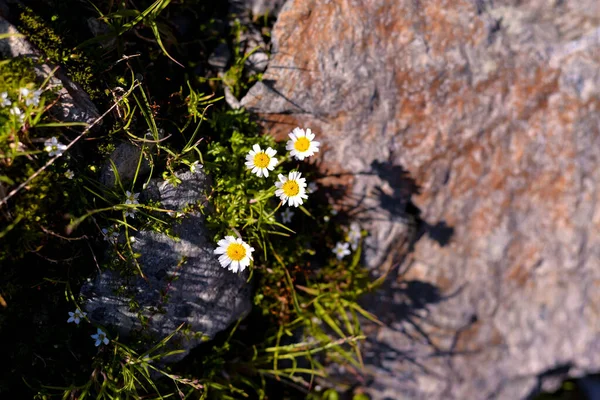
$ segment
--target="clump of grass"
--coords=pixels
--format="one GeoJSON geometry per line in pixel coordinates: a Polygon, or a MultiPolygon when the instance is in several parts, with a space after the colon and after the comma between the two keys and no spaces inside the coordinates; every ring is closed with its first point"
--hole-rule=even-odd
{"type": "MultiPolygon", "coordinates": [[[[10,63],[0,65],[0,92],[7,91],[13,100],[21,87],[41,88],[45,91],[37,106],[27,106],[23,123],[0,107],[0,161],[6,167],[0,176],[3,226],[0,262],[13,264],[4,270],[0,293],[9,310],[0,316],[0,339],[9,338],[9,330],[17,326],[29,332],[16,345],[20,350],[8,359],[11,370],[1,376],[20,376],[37,398],[164,398],[173,396],[200,398],[275,398],[282,394],[291,398],[334,396],[335,391],[316,391],[316,379],[327,377],[327,364],[337,362],[357,371],[363,367],[360,343],[364,338],[360,322],[376,319],[357,304],[360,297],[377,286],[362,267],[359,241],[351,257],[337,259],[331,251],[336,240],[344,241],[344,225],[324,222],[328,207],[311,199],[297,210],[291,222],[283,222],[280,200],[274,196],[276,175],[300,168],[309,181],[317,175],[287,155],[285,145],[262,133],[247,111],[227,109],[221,97],[212,94],[205,82],[182,74],[177,81],[159,90],[153,78],[140,81],[141,62],[154,62],[153,55],[141,55],[132,60],[122,58],[117,45],[112,67],[88,82],[99,94],[98,79],[113,84],[102,100],[111,105],[103,115],[105,131],[92,134],[48,119],[46,105],[55,100],[43,82],[35,82],[30,70],[10,63]],[[167,350],[173,335],[156,340],[143,331],[123,341],[108,327],[92,326],[85,316],[78,325],[66,323],[67,312],[81,311],[82,298],[75,294],[79,286],[99,270],[110,269],[126,276],[144,275],[130,241],[136,230],[154,230],[172,235],[171,225],[187,212],[203,212],[216,241],[227,235],[240,236],[256,249],[250,270],[255,286],[252,315],[205,344],[179,364],[161,366],[161,360],[178,350],[167,350]],[[157,202],[143,203],[137,195],[153,177],[179,184],[176,171],[202,168],[212,177],[213,185],[205,203],[192,205],[177,216],[157,202]],[[104,156],[122,140],[141,148],[133,180],[121,180],[115,167],[115,187],[106,187],[97,180],[100,168],[99,149],[104,156]],[[252,175],[245,165],[245,155],[255,144],[276,149],[281,162],[266,179],[252,175]],[[72,146],[60,156],[50,156],[44,143],[54,136],[64,145],[85,137],[80,146],[72,146]],[[101,340],[96,348],[90,337],[98,328],[107,335],[108,344],[101,340]],[[18,268],[34,259],[38,261],[25,276],[18,268]],[[151,171],[143,176],[140,167],[147,160],[151,171]],[[37,365],[27,366],[23,360],[37,359],[37,365]],[[6,196],[26,182],[9,200],[6,196]],[[114,240],[117,234],[126,237],[123,241],[114,240]],[[108,249],[109,258],[100,256],[108,249]]],[[[161,17],[170,2],[164,0],[145,4],[140,10],[123,1],[116,10],[98,9],[92,10],[111,26],[113,38],[124,43],[145,25],[155,35],[151,45],[164,48],[161,17]]],[[[52,59],[65,62],[64,38],[46,29],[31,10],[23,22],[52,59]]],[[[250,84],[237,69],[233,81],[226,79],[239,93],[250,84]]],[[[10,393],[15,383],[0,380],[0,393],[10,393]]],[[[238,52],[233,65],[242,68],[245,56],[238,52]]],[[[177,331],[201,336],[182,325],[177,331]]],[[[175,53],[167,55],[183,63],[189,62],[175,53]]],[[[140,309],[131,296],[130,309],[140,309]]],[[[128,287],[119,289],[127,299],[128,287]]]]}

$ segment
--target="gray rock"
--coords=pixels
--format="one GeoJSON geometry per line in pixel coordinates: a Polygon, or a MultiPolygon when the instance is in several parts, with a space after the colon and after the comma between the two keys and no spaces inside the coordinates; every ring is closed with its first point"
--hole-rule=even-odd
{"type": "MultiPolygon", "coordinates": [[[[49,64],[40,62],[35,66],[35,71],[40,80],[44,80],[50,77],[49,86],[58,89],[59,102],[49,111],[53,114],[60,120],[66,122],[81,122],[90,123],[96,120],[99,116],[98,110],[83,89],[69,79],[63,71],[59,69],[52,75],[52,71],[56,68],[49,64]]],[[[8,33],[16,35],[0,40],[0,54],[2,58],[29,57],[36,61],[41,60],[40,52],[31,45],[24,36],[20,35],[17,29],[5,19],[0,16],[0,33],[8,33]]]]}
{"type": "Polygon", "coordinates": [[[224,72],[231,59],[231,51],[229,50],[229,46],[225,43],[220,43],[213,52],[210,56],[208,60],[208,64],[220,72],[224,72]]]}
{"type": "MultiPolygon", "coordinates": [[[[135,241],[131,247],[142,256],[138,259],[147,281],[137,276],[129,279],[110,271],[104,271],[91,283],[84,286],[80,292],[87,298],[84,307],[92,321],[108,327],[111,334],[129,335],[134,330],[143,329],[137,314],[148,318],[148,324],[144,331],[159,340],[172,333],[182,322],[193,332],[201,334],[195,336],[175,335],[173,343],[187,351],[169,360],[174,361],[183,358],[190,349],[223,330],[238,319],[247,315],[251,308],[251,286],[247,283],[248,273],[234,274],[220,266],[213,254],[215,246],[204,224],[204,219],[201,214],[194,212],[187,214],[180,223],[174,222],[173,231],[178,238],[174,239],[162,233],[141,231],[135,235],[135,241]],[[131,309],[129,295],[139,304],[139,309],[131,309]],[[124,288],[128,295],[119,294],[124,288]]],[[[205,193],[210,187],[208,178],[201,171],[196,173],[187,172],[176,174],[183,182],[176,187],[154,179],[143,196],[160,200],[163,207],[175,211],[182,211],[185,207],[205,200],[205,193]]]]}
{"type": "Polygon", "coordinates": [[[322,183],[345,188],[347,196],[338,203],[371,232],[366,241],[365,261],[375,275],[389,272],[387,285],[366,304],[384,323],[384,327],[368,327],[369,339],[363,348],[372,399],[524,399],[540,390],[551,389],[562,379],[600,371],[600,201],[600,156],[600,2],[593,0],[548,2],[544,0],[510,1],[423,1],[403,0],[347,1],[289,0],[281,11],[273,31],[272,59],[261,83],[257,83],[242,100],[242,106],[257,113],[270,133],[281,139],[295,126],[310,127],[323,145],[316,160],[328,177],[322,183]]]}
{"type": "Polygon", "coordinates": [[[264,72],[268,65],[269,57],[266,51],[267,46],[263,39],[261,34],[257,29],[252,26],[249,26],[243,36],[240,44],[245,48],[245,54],[248,55],[245,64],[249,70],[251,75],[264,72]]]}
{"type": "Polygon", "coordinates": [[[229,87],[225,86],[224,89],[225,100],[229,106],[233,109],[239,109],[241,106],[240,102],[234,95],[229,87]]]}
{"type": "MultiPolygon", "coordinates": [[[[155,145],[152,141],[152,136],[149,132],[146,136],[150,142],[130,143],[120,143],[117,147],[111,154],[109,158],[105,163],[100,173],[99,181],[106,186],[113,187],[116,183],[116,177],[113,168],[113,163],[120,180],[125,183],[132,182],[135,176],[136,171],[138,167],[139,160],[142,153],[146,154],[150,154],[155,145]]],[[[142,161],[139,165],[138,177],[142,178],[146,176],[150,173],[151,169],[150,161],[144,155],[142,161]]]]}
{"type": "Polygon", "coordinates": [[[239,14],[250,11],[255,18],[266,14],[276,17],[286,0],[230,0],[230,13],[239,14]]]}
{"type": "MultiPolygon", "coordinates": [[[[252,3],[248,3],[244,1],[234,1],[230,3],[229,13],[234,17],[232,21],[238,21],[243,28],[238,39],[239,43],[244,55],[247,56],[245,63],[249,76],[264,72],[267,67],[269,59],[267,52],[267,46],[262,36],[262,34],[253,23],[251,13],[254,9],[264,11],[260,14],[254,12],[254,16],[265,14],[267,10],[262,8],[266,5],[270,5],[275,6],[277,2],[264,2],[260,1],[252,3]]],[[[281,4],[276,7],[278,10],[281,4]]]]}

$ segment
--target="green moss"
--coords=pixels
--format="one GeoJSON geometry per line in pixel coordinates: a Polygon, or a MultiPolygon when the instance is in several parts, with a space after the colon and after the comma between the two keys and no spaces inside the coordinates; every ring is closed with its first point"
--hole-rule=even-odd
{"type": "Polygon", "coordinates": [[[97,69],[84,53],[75,51],[67,46],[63,38],[57,34],[50,24],[28,7],[22,5],[19,20],[19,29],[26,35],[28,40],[40,50],[48,61],[55,64],[64,65],[67,69],[69,78],[74,82],[79,84],[88,94],[93,99],[98,98],[101,94],[96,81],[97,69]]]}

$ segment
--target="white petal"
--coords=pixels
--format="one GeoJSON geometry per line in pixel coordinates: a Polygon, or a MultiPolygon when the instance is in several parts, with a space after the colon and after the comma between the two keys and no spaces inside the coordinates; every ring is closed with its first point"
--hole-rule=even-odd
{"type": "Polygon", "coordinates": [[[257,153],[261,152],[261,149],[259,145],[258,144],[254,144],[252,148],[253,148],[253,150],[257,153]]]}
{"type": "Polygon", "coordinates": [[[298,127],[294,129],[293,132],[296,136],[297,138],[306,136],[305,135],[305,131],[302,129],[298,127]]]}
{"type": "Polygon", "coordinates": [[[268,169],[267,168],[263,168],[262,171],[265,177],[268,177],[269,175],[268,169]]]}
{"type": "Polygon", "coordinates": [[[222,254],[218,259],[221,265],[224,266],[228,265],[230,263],[230,259],[229,258],[226,254],[222,254]]]}
{"type": "Polygon", "coordinates": [[[231,267],[233,271],[237,273],[239,271],[240,263],[239,261],[232,261],[232,263],[231,267]]]}
{"type": "Polygon", "coordinates": [[[270,147],[268,147],[266,151],[266,154],[270,156],[271,157],[275,156],[277,152],[277,151],[273,149],[270,147]]]}

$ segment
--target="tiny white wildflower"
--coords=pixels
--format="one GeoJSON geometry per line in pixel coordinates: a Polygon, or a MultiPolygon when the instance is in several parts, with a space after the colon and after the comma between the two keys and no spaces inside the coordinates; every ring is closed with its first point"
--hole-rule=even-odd
{"type": "Polygon", "coordinates": [[[281,214],[281,218],[283,223],[291,223],[292,218],[294,214],[294,213],[290,208],[286,208],[281,214]]]}
{"type": "Polygon", "coordinates": [[[104,235],[104,240],[114,244],[116,244],[118,240],[119,236],[119,234],[116,228],[108,229],[103,227],[102,231],[103,237],[104,235]]]}
{"type": "Polygon", "coordinates": [[[135,213],[138,211],[134,208],[130,208],[132,209],[126,209],[124,212],[124,216],[127,217],[135,218],[135,213]]]}
{"type": "Polygon", "coordinates": [[[352,222],[350,226],[350,228],[347,234],[347,238],[350,244],[352,249],[355,250],[358,248],[358,244],[362,236],[361,231],[361,229],[358,223],[354,222],[352,222]]]}
{"type": "Polygon", "coordinates": [[[139,204],[138,199],[138,198],[140,194],[138,193],[133,193],[129,191],[126,191],[125,194],[126,197],[125,204],[139,204]]]}
{"type": "Polygon", "coordinates": [[[8,94],[7,92],[3,92],[1,93],[0,94],[0,106],[2,107],[6,107],[11,105],[12,103],[10,99],[8,98],[8,94]]]}
{"type": "Polygon", "coordinates": [[[235,273],[240,272],[250,265],[250,261],[254,259],[251,253],[255,250],[241,239],[226,235],[224,239],[219,240],[217,249],[214,250],[214,254],[220,255],[218,260],[221,266],[230,270],[235,273]]]}
{"type": "Polygon", "coordinates": [[[323,217],[323,219],[325,222],[329,222],[330,220],[330,216],[327,216],[327,215],[323,217]]]}
{"type": "Polygon", "coordinates": [[[277,159],[273,157],[275,156],[277,152],[269,146],[266,150],[262,150],[258,144],[254,144],[252,148],[246,156],[246,161],[245,166],[249,169],[259,177],[268,177],[269,173],[269,170],[273,170],[277,163],[277,159]]]}
{"type": "Polygon", "coordinates": [[[21,88],[19,91],[22,98],[25,102],[26,107],[27,106],[32,106],[30,105],[38,106],[40,101],[40,97],[42,92],[41,90],[34,90],[32,93],[29,89],[25,88],[21,88]]]}
{"type": "Polygon", "coordinates": [[[61,156],[66,149],[67,149],[67,146],[59,142],[56,137],[52,137],[52,138],[45,141],[44,146],[44,150],[48,153],[50,157],[59,156],[61,156]]]}
{"type": "Polygon", "coordinates": [[[73,322],[76,324],[79,324],[80,320],[86,317],[88,313],[84,312],[83,312],[79,309],[77,309],[73,312],[68,312],[69,316],[69,318],[67,321],[68,323],[73,322]]]}
{"type": "Polygon", "coordinates": [[[69,170],[65,171],[64,175],[69,179],[73,179],[74,175],[73,170],[72,172],[69,168],[69,170]]]}
{"type": "Polygon", "coordinates": [[[338,210],[334,209],[331,210],[331,215],[334,216],[336,216],[338,214],[338,210]]]}
{"type": "Polygon", "coordinates": [[[10,109],[9,113],[14,116],[18,118],[21,123],[24,121],[24,115],[20,108],[16,106],[14,106],[10,109]]]}
{"type": "Polygon", "coordinates": [[[310,193],[315,193],[318,189],[318,187],[316,183],[315,182],[311,182],[310,184],[309,182],[307,189],[307,193],[312,194],[310,193]]]}
{"type": "Polygon", "coordinates": [[[200,164],[199,161],[194,161],[194,162],[190,164],[190,172],[192,173],[196,173],[196,172],[204,167],[203,164],[200,164]]]}
{"type": "MultiPolygon", "coordinates": [[[[134,205],[139,204],[138,198],[140,194],[138,193],[133,193],[129,191],[125,191],[125,203],[123,204],[130,205],[134,205]]],[[[135,214],[138,210],[135,208],[127,208],[124,212],[125,217],[128,217],[135,218],[135,214]]]]}
{"type": "Polygon", "coordinates": [[[288,178],[281,174],[278,175],[279,181],[275,183],[276,189],[275,195],[280,198],[283,203],[288,202],[288,206],[293,206],[297,207],[303,203],[303,198],[305,201],[308,197],[306,194],[306,179],[301,177],[301,173],[293,171],[288,174],[288,178]]]}
{"type": "Polygon", "coordinates": [[[91,335],[91,336],[95,341],[95,345],[96,347],[100,346],[101,343],[104,343],[106,346],[109,342],[109,340],[106,335],[106,334],[102,329],[98,328],[96,334],[91,335]]]}
{"type": "Polygon", "coordinates": [[[349,244],[350,243],[346,243],[338,242],[332,251],[336,256],[338,260],[342,259],[347,255],[351,253],[349,249],[348,250],[349,244]]]}
{"type": "Polygon", "coordinates": [[[306,129],[306,131],[298,127],[288,134],[290,138],[286,144],[286,150],[290,150],[290,154],[299,160],[303,160],[308,157],[319,151],[320,142],[314,141],[315,136],[310,129],[306,129]]]}

